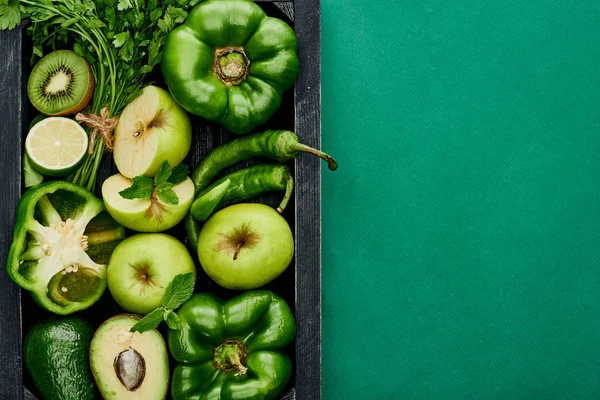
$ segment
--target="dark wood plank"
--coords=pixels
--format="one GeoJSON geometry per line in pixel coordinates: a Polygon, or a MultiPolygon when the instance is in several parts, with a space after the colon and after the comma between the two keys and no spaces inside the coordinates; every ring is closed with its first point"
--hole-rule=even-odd
{"type": "MultiPolygon", "coordinates": [[[[321,174],[321,159],[302,154],[296,160],[296,243],[296,317],[299,330],[296,341],[296,354],[298,361],[296,365],[296,398],[303,400],[321,400],[321,174]]],[[[303,0],[295,3],[295,25],[298,38],[301,72],[296,85],[296,131],[301,140],[312,147],[319,148],[321,143],[320,132],[321,128],[320,111],[321,102],[320,93],[320,0],[303,0]]]]}
{"type": "Polygon", "coordinates": [[[276,6],[291,20],[294,21],[294,6],[293,2],[284,2],[278,1],[273,4],[276,6]]]}
{"type": "MultiPolygon", "coordinates": [[[[0,180],[0,206],[2,210],[0,214],[0,257],[5,263],[12,240],[16,208],[21,192],[21,168],[22,156],[20,151],[25,113],[23,104],[26,97],[21,86],[22,76],[22,38],[21,29],[9,31],[0,31],[0,95],[0,108],[3,114],[0,120],[0,135],[4,141],[0,149],[0,169],[2,176],[0,180]]],[[[3,271],[0,276],[0,399],[23,400],[22,375],[23,371],[22,358],[21,312],[21,296],[19,287],[11,281],[7,273],[3,271]]]]}

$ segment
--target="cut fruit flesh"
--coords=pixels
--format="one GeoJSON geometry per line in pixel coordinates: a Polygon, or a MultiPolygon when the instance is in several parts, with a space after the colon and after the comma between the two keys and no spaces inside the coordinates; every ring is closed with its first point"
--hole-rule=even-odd
{"type": "Polygon", "coordinates": [[[148,400],[160,400],[166,398],[168,390],[169,377],[168,356],[165,342],[159,332],[155,330],[133,333],[129,330],[138,322],[139,317],[125,314],[111,318],[107,321],[96,331],[90,347],[90,364],[94,378],[103,397],[107,400],[127,400],[131,399],[148,400]]]}
{"type": "Polygon", "coordinates": [[[30,130],[25,143],[26,152],[34,168],[47,175],[54,176],[66,175],[81,162],[86,153],[88,145],[88,136],[85,130],[76,122],[70,119],[61,117],[51,117],[43,120],[37,124],[30,130]]]}
{"type": "Polygon", "coordinates": [[[72,51],[60,50],[51,53],[41,59],[33,69],[28,82],[28,95],[33,105],[41,112],[47,115],[57,116],[74,114],[80,111],[88,105],[92,97],[94,89],[94,80],[92,72],[87,62],[72,51]]]}
{"type": "Polygon", "coordinates": [[[122,112],[117,126],[114,133],[114,160],[120,173],[126,177],[131,178],[141,175],[154,176],[158,171],[161,164],[166,160],[173,167],[181,163],[189,151],[191,144],[191,125],[185,112],[170,96],[165,90],[152,86],[148,86],[143,90],[142,94],[130,103],[122,112]]]}

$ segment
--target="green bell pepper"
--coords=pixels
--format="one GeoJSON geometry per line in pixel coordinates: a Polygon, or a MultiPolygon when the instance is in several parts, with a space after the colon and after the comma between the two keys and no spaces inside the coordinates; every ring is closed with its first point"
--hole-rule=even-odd
{"type": "Polygon", "coordinates": [[[7,262],[7,271],[13,281],[30,292],[33,298],[41,307],[56,314],[65,315],[88,308],[101,297],[107,286],[106,274],[108,262],[112,252],[119,242],[125,238],[125,230],[106,212],[102,201],[80,186],[65,181],[52,181],[31,187],[23,196],[18,206],[14,236],[7,262]]]}
{"type": "Polygon", "coordinates": [[[181,322],[181,330],[168,330],[168,343],[172,356],[180,363],[175,369],[172,380],[172,395],[174,400],[229,400],[238,399],[251,400],[255,399],[268,400],[275,398],[286,386],[292,374],[292,366],[290,360],[280,349],[293,341],[296,329],[293,314],[285,301],[270,291],[257,290],[246,292],[225,303],[210,294],[196,294],[180,308],[177,313],[181,322]]]}
{"type": "Polygon", "coordinates": [[[189,112],[219,123],[233,133],[243,134],[264,123],[279,109],[284,91],[292,87],[298,75],[297,39],[291,27],[280,19],[268,17],[259,6],[248,0],[208,0],[196,6],[189,14],[184,24],[174,30],[166,39],[162,57],[162,70],[164,78],[174,99],[189,112]]]}

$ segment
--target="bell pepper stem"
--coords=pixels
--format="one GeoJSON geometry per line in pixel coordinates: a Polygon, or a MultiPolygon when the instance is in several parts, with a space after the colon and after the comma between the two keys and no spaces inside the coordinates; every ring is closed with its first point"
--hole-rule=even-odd
{"type": "Polygon", "coordinates": [[[214,356],[213,363],[218,369],[227,373],[235,372],[243,375],[248,372],[248,368],[243,365],[242,363],[245,358],[245,350],[243,344],[236,340],[228,340],[223,343],[214,349],[214,356]]]}
{"type": "Polygon", "coordinates": [[[327,162],[328,166],[331,171],[335,171],[338,167],[338,163],[329,155],[323,152],[308,146],[301,143],[299,143],[292,146],[293,149],[297,151],[309,153],[317,156],[321,158],[327,162]]]}
{"type": "Polygon", "coordinates": [[[280,214],[282,214],[291,199],[293,192],[294,186],[294,182],[293,178],[290,173],[287,179],[286,187],[286,191],[284,197],[281,202],[277,210],[280,214]]]}
{"type": "Polygon", "coordinates": [[[49,226],[52,224],[57,224],[63,221],[58,211],[54,207],[46,195],[45,195],[40,198],[37,204],[42,217],[44,222],[49,226]]]}
{"type": "Polygon", "coordinates": [[[242,365],[240,357],[238,353],[231,353],[229,356],[229,361],[234,368],[242,375],[246,374],[248,370],[247,367],[246,367],[242,365]]]}

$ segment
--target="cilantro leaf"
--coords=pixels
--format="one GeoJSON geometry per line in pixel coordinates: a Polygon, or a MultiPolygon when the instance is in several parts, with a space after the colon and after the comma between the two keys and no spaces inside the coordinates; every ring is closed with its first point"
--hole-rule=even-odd
{"type": "Polygon", "coordinates": [[[181,323],[180,319],[176,313],[175,313],[171,310],[166,310],[163,317],[167,324],[169,328],[169,329],[176,330],[180,330],[181,328],[181,323]]]}
{"type": "Polygon", "coordinates": [[[123,11],[134,7],[131,0],[119,0],[117,8],[119,11],[123,11]]]}
{"type": "Polygon", "coordinates": [[[172,171],[171,167],[168,162],[169,161],[164,161],[161,165],[160,169],[156,175],[154,179],[154,184],[157,186],[164,182],[167,182],[172,173],[172,171]]]}
{"type": "Polygon", "coordinates": [[[167,287],[163,296],[162,301],[163,307],[173,310],[178,308],[192,296],[195,284],[195,280],[192,273],[188,273],[186,274],[180,274],[176,276],[167,287]]]}
{"type": "Polygon", "coordinates": [[[138,176],[133,178],[132,186],[119,192],[120,196],[126,199],[150,199],[152,195],[153,189],[153,182],[151,178],[144,176],[138,176]]]}
{"type": "Polygon", "coordinates": [[[142,333],[146,331],[152,330],[157,328],[158,326],[163,320],[164,309],[161,306],[148,314],[136,323],[130,330],[130,332],[138,332],[142,333]]]}
{"type": "Polygon", "coordinates": [[[124,31],[114,36],[113,44],[116,48],[120,48],[121,47],[126,43],[130,36],[129,31],[124,31]]]}
{"type": "Polygon", "coordinates": [[[12,29],[19,25],[21,21],[21,14],[18,2],[9,0],[7,4],[6,2],[0,6],[0,30],[12,29]]]}
{"type": "Polygon", "coordinates": [[[186,180],[188,173],[188,166],[185,164],[179,164],[178,166],[173,169],[171,175],[168,179],[168,182],[172,183],[173,185],[177,185],[182,182],[186,180]]]}

